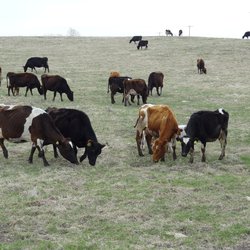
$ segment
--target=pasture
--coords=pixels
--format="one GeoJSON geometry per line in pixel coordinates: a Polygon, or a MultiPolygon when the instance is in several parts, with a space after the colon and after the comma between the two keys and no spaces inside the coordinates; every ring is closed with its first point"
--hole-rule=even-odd
{"type": "MultiPolygon", "coordinates": [[[[62,158],[54,159],[51,145],[47,147],[46,155],[50,166],[44,167],[41,159],[35,157],[32,165],[27,162],[31,146],[29,143],[13,144],[6,142],[6,146],[9,151],[9,159],[5,159],[0,151],[0,249],[246,249],[250,249],[250,146],[249,118],[250,41],[239,39],[224,39],[189,37],[147,37],[149,44],[148,49],[137,50],[136,45],[129,42],[130,37],[109,38],[67,37],[0,37],[0,64],[3,78],[0,90],[1,103],[10,104],[30,104],[39,108],[56,107],[76,108],[88,113],[99,142],[107,144],[94,167],[90,166],[86,158],[79,166],[71,165],[62,158]],[[135,103],[127,107],[123,106],[121,93],[115,96],[116,103],[111,105],[110,96],[107,92],[107,81],[111,71],[118,71],[123,75],[147,80],[151,71],[162,71],[165,76],[162,96],[158,97],[154,88],[153,95],[148,97],[148,103],[169,105],[175,114],[179,124],[185,124],[192,113],[201,109],[212,110],[223,107],[229,114],[228,142],[225,158],[219,162],[220,146],[218,141],[207,144],[207,163],[201,163],[200,144],[196,143],[194,163],[189,165],[189,158],[183,158],[180,154],[180,145],[177,143],[177,160],[173,161],[169,155],[165,162],[153,163],[150,155],[145,151],[145,157],[139,157],[136,148],[134,124],[137,118],[138,107],[135,103]],[[24,97],[25,89],[20,89],[20,96],[8,96],[5,77],[8,71],[22,72],[26,59],[32,56],[47,56],[51,74],[58,74],[67,79],[68,83],[74,94],[74,102],[70,102],[64,94],[62,103],[58,95],[52,102],[53,92],[47,92],[47,101],[34,89],[33,96],[24,97]],[[198,75],[196,65],[197,58],[204,58],[208,75],[198,75]]],[[[39,68],[37,75],[39,79],[44,70],[39,68]]]]}

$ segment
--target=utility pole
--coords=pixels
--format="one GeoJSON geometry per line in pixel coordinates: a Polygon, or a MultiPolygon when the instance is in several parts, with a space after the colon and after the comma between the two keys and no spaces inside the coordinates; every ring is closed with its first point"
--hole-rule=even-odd
{"type": "Polygon", "coordinates": [[[191,27],[194,27],[191,25],[186,26],[189,28],[189,35],[190,37],[191,27]]]}

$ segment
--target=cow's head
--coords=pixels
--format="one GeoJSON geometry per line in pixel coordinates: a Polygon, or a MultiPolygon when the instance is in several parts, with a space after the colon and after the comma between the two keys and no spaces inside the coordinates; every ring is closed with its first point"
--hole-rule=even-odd
{"type": "Polygon", "coordinates": [[[73,92],[71,91],[70,90],[67,94],[68,99],[71,101],[75,100],[74,99],[73,96],[73,92]]]}
{"type": "Polygon", "coordinates": [[[194,142],[187,136],[185,136],[180,139],[181,143],[182,155],[184,157],[186,157],[190,150],[190,149],[194,147],[194,142]]]}
{"type": "Polygon", "coordinates": [[[74,149],[73,151],[72,143],[65,139],[61,142],[57,143],[56,145],[61,155],[67,160],[74,164],[78,164],[77,156],[76,155],[74,149]]]}
{"type": "Polygon", "coordinates": [[[39,86],[38,89],[39,94],[42,95],[43,95],[44,91],[43,92],[43,87],[41,86],[39,86]]]}
{"type": "Polygon", "coordinates": [[[166,145],[167,144],[163,142],[158,139],[157,138],[154,142],[152,150],[153,150],[153,154],[152,157],[154,162],[157,162],[164,157],[165,153],[166,145]]]}
{"type": "Polygon", "coordinates": [[[22,67],[24,68],[24,72],[26,72],[28,67],[26,65],[22,67]]]}
{"type": "Polygon", "coordinates": [[[104,147],[106,146],[104,145],[99,143],[92,140],[88,140],[84,155],[83,154],[80,158],[80,162],[82,162],[88,155],[89,164],[93,166],[95,165],[97,157],[101,154],[103,146],[104,147]]]}

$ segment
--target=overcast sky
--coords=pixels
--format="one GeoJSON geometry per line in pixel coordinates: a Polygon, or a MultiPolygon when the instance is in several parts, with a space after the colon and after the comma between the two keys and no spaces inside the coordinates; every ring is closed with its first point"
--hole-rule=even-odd
{"type": "Polygon", "coordinates": [[[244,32],[250,29],[250,0],[210,0],[206,1],[202,0],[44,0],[40,1],[30,0],[5,0],[1,2],[0,27],[0,36],[33,36],[56,35],[67,35],[70,28],[78,31],[81,36],[124,36],[141,35],[146,36],[165,35],[165,29],[169,29],[177,36],[179,28],[183,30],[183,36],[189,36],[189,30],[191,36],[221,37],[232,38],[241,38],[244,32]]]}

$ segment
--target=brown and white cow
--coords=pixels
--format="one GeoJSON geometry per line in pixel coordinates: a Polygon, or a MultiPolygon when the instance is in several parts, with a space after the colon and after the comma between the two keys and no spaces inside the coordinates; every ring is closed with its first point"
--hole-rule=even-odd
{"type": "Polygon", "coordinates": [[[31,163],[33,162],[33,154],[37,148],[39,152],[39,156],[43,159],[44,166],[48,166],[49,164],[46,159],[44,153],[43,143],[46,139],[47,144],[57,145],[58,148],[63,157],[72,163],[78,164],[77,158],[73,149],[70,142],[63,136],[55,125],[51,117],[42,109],[30,106],[12,105],[6,105],[0,104],[0,145],[3,151],[4,158],[8,158],[8,152],[4,144],[4,140],[17,143],[24,142],[32,142],[32,146],[30,154],[28,161],[31,163]]]}
{"type": "Polygon", "coordinates": [[[43,93],[42,87],[37,77],[37,76],[32,73],[13,73],[8,76],[9,77],[8,92],[9,97],[10,95],[10,90],[14,96],[14,88],[15,90],[21,87],[26,87],[25,97],[26,96],[29,89],[32,96],[33,95],[32,90],[32,89],[37,88],[38,91],[41,96],[43,93]]]}
{"type": "Polygon", "coordinates": [[[143,133],[145,132],[146,139],[150,154],[151,152],[153,155],[152,157],[154,162],[158,162],[160,159],[164,161],[165,152],[169,150],[169,146],[171,145],[173,150],[173,159],[176,160],[176,151],[175,153],[176,145],[176,138],[180,131],[178,126],[177,121],[173,113],[167,105],[157,105],[147,104],[142,106],[139,110],[139,115],[135,126],[137,130],[136,133],[136,139],[139,156],[143,156],[141,148],[141,144],[143,133]],[[151,148],[152,139],[154,139],[153,148],[151,148]]]}
{"type": "Polygon", "coordinates": [[[207,72],[206,68],[205,67],[205,63],[203,59],[197,59],[197,65],[198,73],[203,74],[203,73],[206,74],[207,72]]]}
{"type": "Polygon", "coordinates": [[[63,101],[62,96],[63,93],[65,93],[70,101],[72,101],[74,100],[73,95],[73,93],[70,88],[66,80],[62,77],[58,75],[51,75],[43,74],[41,77],[42,84],[43,88],[44,98],[46,101],[46,96],[47,90],[53,91],[54,93],[53,102],[55,99],[57,91],[60,95],[61,101],[63,101]]]}
{"type": "Polygon", "coordinates": [[[126,107],[128,102],[130,106],[131,104],[129,100],[129,96],[131,95],[133,96],[137,95],[137,102],[138,106],[140,104],[139,101],[140,95],[142,98],[143,104],[147,104],[148,88],[144,79],[126,79],[123,81],[124,89],[124,104],[126,107]]]}

